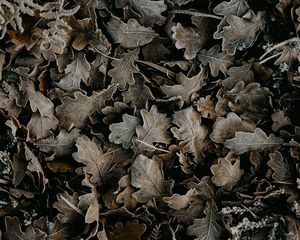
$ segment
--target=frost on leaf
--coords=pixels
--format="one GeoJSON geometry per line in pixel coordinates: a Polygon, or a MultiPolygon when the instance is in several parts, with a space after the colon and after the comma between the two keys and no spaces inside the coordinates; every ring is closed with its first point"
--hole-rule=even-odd
{"type": "Polygon", "coordinates": [[[194,162],[198,162],[202,160],[203,155],[202,148],[202,144],[207,134],[207,129],[201,123],[201,115],[191,107],[187,108],[177,112],[172,116],[173,120],[172,122],[180,128],[172,127],[171,130],[176,139],[181,140],[180,145],[184,145],[181,151],[184,153],[190,153],[194,155],[194,162]]]}
{"type": "Polygon", "coordinates": [[[92,122],[98,121],[95,119],[95,115],[104,107],[107,100],[111,99],[117,87],[114,85],[110,85],[108,88],[98,92],[95,92],[90,96],[85,95],[80,92],[75,92],[74,94],[75,98],[66,97],[62,99],[62,105],[56,107],[56,117],[61,121],[62,125],[68,128],[73,124],[76,128],[84,128],[90,118],[92,122]]]}
{"type": "Polygon", "coordinates": [[[252,132],[255,130],[255,126],[254,122],[245,120],[242,120],[239,116],[232,112],[231,112],[225,117],[227,118],[222,117],[218,117],[215,122],[213,127],[213,131],[210,136],[213,141],[217,143],[223,143],[228,139],[234,138],[236,132],[240,131],[241,132],[252,132]]]}
{"type": "Polygon", "coordinates": [[[199,73],[196,75],[190,78],[186,76],[182,73],[179,73],[176,77],[179,84],[178,84],[171,86],[165,85],[160,87],[162,91],[166,94],[168,98],[178,96],[182,96],[182,97],[186,103],[188,103],[192,101],[192,96],[198,92],[205,84],[204,78],[205,72],[202,68],[199,73]]]}
{"type": "Polygon", "coordinates": [[[217,186],[221,186],[229,190],[233,188],[232,187],[238,183],[242,176],[244,172],[244,171],[240,169],[240,160],[235,158],[232,154],[233,153],[228,153],[228,155],[224,158],[222,158],[218,159],[218,163],[216,165],[212,165],[211,167],[211,171],[214,176],[211,179],[213,183],[217,186]]]}
{"type": "Polygon", "coordinates": [[[272,134],[268,137],[264,131],[257,127],[253,133],[240,132],[236,132],[235,137],[231,139],[226,140],[225,144],[224,145],[236,154],[239,155],[247,152],[256,150],[261,151],[265,149],[272,149],[279,148],[283,142],[284,141],[280,138],[272,134]]]}
{"type": "Polygon", "coordinates": [[[112,83],[117,84],[118,84],[118,89],[122,91],[127,90],[125,89],[129,86],[127,85],[132,85],[135,83],[134,74],[139,72],[139,70],[134,61],[138,59],[138,49],[135,49],[135,50],[124,53],[120,56],[121,60],[114,60],[112,61],[112,65],[114,68],[109,71],[108,75],[112,77],[112,83]]]}
{"type": "Polygon", "coordinates": [[[162,25],[166,21],[166,17],[162,16],[162,12],[164,12],[167,8],[166,4],[161,0],[157,1],[149,0],[116,0],[116,7],[119,8],[123,7],[127,5],[131,6],[135,12],[136,11],[141,17],[140,18],[141,23],[146,27],[152,27],[155,25],[153,24],[162,25]]]}
{"type": "Polygon", "coordinates": [[[101,146],[94,141],[91,141],[87,136],[83,135],[77,139],[76,143],[77,151],[72,154],[73,158],[77,161],[85,165],[83,169],[84,173],[91,176],[89,181],[96,186],[100,186],[106,182],[110,177],[113,177],[113,174],[128,163],[130,160],[129,156],[122,148],[113,146],[114,147],[110,147],[105,153],[102,149],[101,146]]]}
{"type": "Polygon", "coordinates": [[[220,50],[220,45],[216,45],[212,47],[207,51],[206,49],[201,50],[198,54],[198,58],[200,62],[201,62],[205,65],[209,65],[211,72],[212,77],[217,77],[220,70],[225,76],[227,72],[229,67],[233,64],[232,60],[233,58],[225,53],[221,52],[219,52],[220,50]]]}
{"type": "Polygon", "coordinates": [[[166,117],[166,114],[159,113],[156,106],[154,104],[149,111],[142,109],[140,112],[142,116],[143,120],[143,126],[140,125],[136,126],[136,130],[137,136],[133,138],[133,144],[132,148],[136,156],[141,153],[150,155],[156,152],[165,152],[166,150],[158,148],[154,145],[154,142],[159,143],[168,144],[171,139],[170,135],[167,131],[171,124],[170,119],[166,117]]]}
{"type": "Polygon", "coordinates": [[[221,235],[223,231],[221,226],[220,225],[217,221],[219,220],[219,217],[217,213],[217,208],[215,203],[214,202],[210,203],[208,202],[204,212],[206,216],[204,218],[200,219],[196,219],[194,220],[194,224],[188,227],[187,230],[187,234],[190,235],[198,237],[194,240],[203,240],[201,239],[211,240],[220,239],[221,235]]]}
{"type": "Polygon", "coordinates": [[[111,133],[109,136],[109,140],[114,143],[117,144],[122,144],[123,148],[128,149],[132,146],[132,139],[135,134],[135,127],[140,124],[140,119],[137,117],[126,114],[122,114],[124,115],[122,117],[123,121],[119,123],[114,123],[109,126],[111,133]]]}
{"type": "Polygon", "coordinates": [[[89,78],[90,78],[89,72],[91,69],[91,67],[87,60],[85,54],[78,54],[72,62],[65,68],[65,72],[66,76],[61,79],[56,85],[62,89],[65,90],[71,91],[80,90],[80,84],[82,80],[88,87],[90,84],[89,78]]]}
{"type": "Polygon", "coordinates": [[[134,48],[145,45],[146,44],[152,41],[157,35],[153,29],[151,28],[147,28],[142,26],[134,19],[129,19],[127,23],[125,23],[117,17],[113,17],[110,21],[107,26],[107,30],[110,34],[115,43],[120,43],[120,46],[124,48],[134,48]]]}
{"type": "Polygon", "coordinates": [[[165,182],[162,167],[162,162],[158,159],[150,159],[143,155],[138,155],[135,160],[131,167],[131,185],[135,187],[141,189],[131,195],[136,198],[138,202],[145,203],[149,201],[153,198],[161,198],[170,194],[171,189],[174,183],[172,179],[165,182]]]}

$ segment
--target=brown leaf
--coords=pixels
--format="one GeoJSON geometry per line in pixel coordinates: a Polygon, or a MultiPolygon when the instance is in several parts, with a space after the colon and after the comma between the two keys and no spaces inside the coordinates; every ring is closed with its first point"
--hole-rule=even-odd
{"type": "Polygon", "coordinates": [[[107,26],[107,30],[110,34],[115,43],[120,43],[120,46],[124,48],[134,48],[145,45],[146,44],[150,42],[156,37],[158,36],[152,28],[146,28],[142,26],[134,19],[129,19],[127,23],[125,23],[118,18],[113,16],[107,26]]]}
{"type": "Polygon", "coordinates": [[[141,235],[145,232],[146,228],[146,225],[144,224],[140,224],[136,218],[135,220],[129,221],[124,224],[120,222],[116,223],[112,231],[106,231],[106,233],[108,237],[109,240],[120,240],[118,239],[127,240],[140,240],[141,235]]]}
{"type": "Polygon", "coordinates": [[[198,54],[198,58],[200,62],[201,62],[205,65],[209,64],[210,70],[211,70],[211,74],[213,77],[217,77],[220,70],[225,76],[229,67],[233,64],[232,61],[232,57],[222,52],[221,53],[219,52],[220,48],[220,46],[219,45],[215,45],[207,51],[206,49],[201,50],[198,54]]]}
{"type": "Polygon", "coordinates": [[[206,118],[215,118],[217,115],[215,111],[215,104],[211,97],[212,97],[211,95],[207,95],[205,98],[201,98],[197,101],[195,105],[196,105],[197,110],[201,115],[201,117],[206,118]]]}
{"type": "Polygon", "coordinates": [[[164,2],[165,1],[159,0],[160,1],[144,0],[116,0],[116,7],[119,8],[126,6],[124,5],[129,5],[142,17],[138,20],[140,20],[142,24],[143,25],[147,27],[152,27],[155,25],[153,24],[162,25],[166,21],[166,17],[162,16],[161,13],[167,9],[167,7],[164,2]]]}
{"type": "Polygon", "coordinates": [[[247,152],[256,150],[261,151],[265,149],[272,149],[280,147],[283,142],[282,138],[275,137],[272,133],[268,138],[265,132],[259,128],[256,128],[254,132],[253,133],[237,132],[236,131],[235,137],[231,139],[227,139],[224,145],[236,154],[239,155],[247,152]]]}
{"type": "Polygon", "coordinates": [[[90,78],[89,72],[91,69],[91,67],[89,63],[86,59],[86,55],[81,53],[80,55],[79,53],[71,63],[66,66],[64,73],[65,71],[66,76],[62,78],[59,82],[54,85],[56,85],[62,89],[67,91],[71,91],[80,90],[80,84],[82,80],[88,87],[90,84],[89,78],[90,78]]]}
{"type": "Polygon", "coordinates": [[[53,116],[47,117],[49,116],[46,116],[42,117],[39,112],[35,112],[31,117],[31,118],[27,125],[28,130],[28,134],[27,139],[28,140],[32,139],[37,140],[48,137],[51,133],[50,130],[55,130],[57,127],[59,123],[57,119],[53,116]]]}
{"type": "Polygon", "coordinates": [[[291,124],[290,119],[286,116],[285,116],[284,112],[279,110],[280,111],[277,111],[271,115],[271,120],[272,118],[273,123],[271,127],[274,132],[276,132],[281,128],[284,126],[289,125],[291,124]]]}
{"type": "Polygon", "coordinates": [[[47,239],[46,237],[46,233],[37,228],[36,228],[31,225],[27,226],[25,232],[21,229],[21,225],[19,219],[15,217],[6,216],[5,219],[6,232],[5,233],[5,239],[10,240],[22,239],[23,240],[40,240],[47,239]]]}
{"type": "Polygon", "coordinates": [[[78,208],[82,210],[86,210],[85,217],[85,222],[89,224],[95,221],[98,222],[99,220],[100,204],[99,206],[98,200],[99,194],[95,188],[91,188],[92,192],[78,197],[79,202],[78,204],[78,208]]]}
{"type": "Polygon", "coordinates": [[[135,197],[138,202],[145,203],[149,201],[153,198],[160,198],[164,196],[169,195],[174,184],[173,180],[165,181],[163,172],[162,167],[162,162],[158,159],[150,159],[143,155],[138,155],[135,160],[131,167],[131,185],[135,187],[141,189],[131,195],[135,197]]]}
{"type": "Polygon", "coordinates": [[[186,103],[190,103],[192,100],[192,96],[198,92],[205,84],[204,78],[205,72],[202,68],[199,73],[193,77],[189,78],[182,73],[180,72],[176,77],[177,81],[181,84],[171,86],[165,85],[160,87],[163,92],[166,93],[168,98],[176,96],[182,96],[185,102],[186,103]]]}
{"type": "Polygon", "coordinates": [[[65,191],[64,193],[60,194],[57,195],[57,197],[58,201],[53,204],[53,207],[57,209],[60,213],[57,215],[57,219],[62,223],[72,223],[78,216],[83,215],[82,211],[77,207],[78,205],[78,195],[76,192],[71,195],[70,195],[65,191]]]}
{"type": "Polygon", "coordinates": [[[124,204],[124,207],[130,210],[135,208],[137,204],[137,202],[135,198],[131,195],[135,192],[135,190],[131,185],[130,175],[125,175],[119,180],[118,185],[119,185],[118,194],[116,198],[116,202],[119,204],[124,204]]]}
{"type": "Polygon", "coordinates": [[[78,138],[80,134],[78,133],[81,132],[77,129],[75,128],[70,132],[68,132],[64,129],[60,131],[59,135],[55,136],[53,135],[45,139],[42,139],[34,143],[41,151],[53,154],[57,157],[65,156],[70,154],[73,152],[73,148],[77,138],[78,138]]]}
{"type": "Polygon", "coordinates": [[[206,136],[208,131],[201,123],[201,115],[191,107],[185,109],[177,112],[173,116],[173,123],[180,128],[172,127],[171,131],[177,139],[183,141],[179,144],[185,144],[181,151],[184,153],[192,153],[194,156],[194,162],[198,162],[202,160],[203,154],[201,146],[206,136]]]}
{"type": "Polygon", "coordinates": [[[195,189],[191,189],[184,195],[174,194],[170,197],[165,197],[164,196],[163,201],[167,203],[169,207],[173,209],[178,210],[185,208],[192,202],[197,198],[197,192],[195,189]]]}
{"type": "Polygon", "coordinates": [[[212,240],[215,239],[220,239],[222,232],[222,228],[218,222],[219,217],[217,213],[217,208],[215,203],[214,202],[210,203],[208,202],[206,207],[204,211],[206,217],[202,219],[195,219],[193,225],[188,227],[187,230],[187,235],[191,236],[192,235],[197,236],[199,240],[202,239],[212,240]]]}
{"type": "Polygon", "coordinates": [[[66,97],[62,99],[62,105],[56,107],[56,116],[63,126],[68,129],[72,125],[80,129],[85,127],[89,119],[96,123],[95,114],[100,111],[104,106],[106,101],[112,98],[112,96],[117,89],[117,86],[111,84],[108,88],[103,90],[99,92],[95,92],[90,96],[85,95],[80,92],[75,92],[74,94],[75,98],[66,97]]]}
{"type": "Polygon", "coordinates": [[[233,186],[237,184],[241,178],[244,173],[244,171],[240,169],[240,160],[235,158],[232,153],[228,153],[226,157],[224,158],[220,158],[218,159],[218,163],[216,165],[212,165],[210,169],[211,169],[213,175],[214,175],[211,180],[217,186],[225,187],[226,189],[231,190],[233,186]],[[235,160],[234,164],[232,164],[232,160],[233,161],[235,160]]]}
{"type": "Polygon", "coordinates": [[[170,119],[166,117],[166,114],[159,113],[156,106],[154,104],[149,111],[142,109],[140,112],[142,116],[143,120],[143,126],[138,125],[136,128],[137,137],[133,137],[133,144],[132,148],[136,156],[141,153],[146,153],[150,154],[156,151],[165,152],[165,150],[157,148],[152,144],[155,142],[167,144],[170,142],[171,138],[167,131],[171,123],[170,119]]]}
{"type": "Polygon", "coordinates": [[[255,123],[251,122],[253,121],[242,120],[239,116],[232,112],[231,112],[225,117],[227,118],[219,117],[217,118],[214,124],[213,129],[213,130],[210,136],[213,141],[217,143],[223,143],[228,139],[234,138],[236,132],[254,132],[255,128],[255,123]]]}
{"type": "Polygon", "coordinates": [[[118,60],[113,60],[111,64],[114,68],[110,70],[109,69],[108,75],[112,77],[112,83],[114,84],[118,84],[118,88],[120,91],[124,91],[129,86],[127,85],[132,85],[135,83],[134,74],[139,72],[139,70],[134,61],[138,59],[138,55],[139,51],[138,49],[134,49],[133,51],[128,51],[127,53],[123,53],[120,57],[122,59],[118,60]]]}
{"type": "Polygon", "coordinates": [[[101,110],[103,114],[107,115],[107,116],[103,118],[103,122],[108,125],[109,125],[116,121],[122,113],[123,112],[128,108],[128,105],[122,102],[114,102],[113,106],[106,106],[101,110]]]}
{"type": "Polygon", "coordinates": [[[73,153],[72,155],[75,160],[85,165],[83,169],[84,173],[91,175],[90,180],[92,184],[101,186],[106,181],[118,170],[127,164],[130,160],[129,156],[125,153],[123,149],[118,147],[113,147],[109,148],[105,153],[101,148],[95,141],[91,141],[87,136],[83,135],[77,139],[76,144],[78,151],[73,153]]]}
{"type": "Polygon", "coordinates": [[[127,149],[131,148],[132,144],[132,139],[135,134],[135,130],[136,126],[140,124],[140,119],[134,116],[132,116],[124,113],[122,117],[123,121],[119,123],[115,123],[110,125],[109,128],[111,132],[108,139],[116,144],[122,144],[123,148],[127,149]]]}
{"type": "Polygon", "coordinates": [[[294,178],[292,174],[292,170],[290,167],[288,161],[283,158],[281,153],[277,151],[274,152],[269,154],[270,159],[267,163],[267,164],[274,172],[272,175],[272,177],[276,182],[284,184],[293,184],[295,183],[294,178]]]}

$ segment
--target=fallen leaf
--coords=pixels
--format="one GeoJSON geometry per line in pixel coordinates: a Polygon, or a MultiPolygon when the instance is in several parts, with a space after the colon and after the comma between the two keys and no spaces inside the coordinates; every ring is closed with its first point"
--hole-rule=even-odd
{"type": "Polygon", "coordinates": [[[184,195],[174,194],[170,197],[165,197],[164,196],[163,201],[167,203],[169,207],[173,209],[178,210],[185,208],[192,202],[197,198],[197,192],[195,189],[191,189],[184,195]]]}
{"type": "Polygon", "coordinates": [[[273,123],[271,127],[274,132],[276,132],[281,128],[284,126],[290,125],[291,123],[289,117],[285,116],[284,112],[279,110],[280,111],[277,111],[271,115],[271,120],[272,118],[273,123]]]}
{"type": "Polygon", "coordinates": [[[139,202],[144,203],[149,201],[153,198],[161,198],[164,196],[169,195],[174,183],[172,179],[165,182],[162,167],[162,162],[158,159],[150,159],[143,155],[138,155],[133,163],[131,167],[131,185],[135,187],[141,189],[131,195],[139,202]]]}

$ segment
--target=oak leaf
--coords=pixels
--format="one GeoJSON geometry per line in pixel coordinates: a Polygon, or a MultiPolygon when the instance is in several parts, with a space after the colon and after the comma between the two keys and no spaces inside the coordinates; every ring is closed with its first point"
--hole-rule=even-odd
{"type": "Polygon", "coordinates": [[[76,142],[76,146],[78,150],[72,154],[73,158],[77,161],[85,165],[83,169],[84,173],[90,175],[90,182],[95,186],[104,184],[107,179],[111,177],[119,168],[126,165],[130,161],[130,157],[126,154],[122,148],[117,147],[113,147],[109,148],[105,153],[102,149],[95,141],[91,141],[87,136],[83,135],[83,136],[79,137],[76,142]]]}
{"type": "Polygon", "coordinates": [[[109,126],[111,133],[109,136],[109,140],[114,143],[117,144],[122,144],[123,148],[128,149],[132,146],[132,137],[134,136],[135,132],[135,127],[140,124],[140,119],[137,117],[126,114],[122,114],[124,115],[122,117],[123,121],[119,123],[114,123],[109,126]]]}
{"type": "Polygon", "coordinates": [[[210,137],[214,142],[219,143],[223,143],[228,139],[234,138],[235,137],[235,133],[239,131],[242,132],[253,132],[255,129],[255,123],[250,120],[242,120],[239,116],[232,112],[231,112],[226,116],[226,118],[222,117],[218,117],[215,122],[213,128],[213,130],[210,136],[210,137]]]}
{"type": "Polygon", "coordinates": [[[174,135],[177,139],[183,141],[179,143],[186,145],[180,150],[184,153],[192,153],[194,156],[194,162],[199,162],[202,158],[203,152],[202,154],[202,149],[201,145],[206,136],[208,131],[201,123],[201,115],[191,107],[187,108],[177,112],[173,116],[173,123],[179,127],[179,128],[174,127],[170,129],[174,135]]]}
{"type": "Polygon", "coordinates": [[[170,127],[171,123],[170,119],[166,117],[166,114],[159,113],[156,106],[154,104],[149,111],[143,108],[140,112],[143,119],[143,126],[140,125],[136,126],[136,130],[137,136],[133,138],[133,144],[132,148],[136,156],[141,153],[146,153],[150,154],[156,151],[160,151],[164,152],[167,150],[160,149],[154,146],[154,142],[166,144],[170,142],[171,138],[167,130],[170,127]]]}
{"type": "Polygon", "coordinates": [[[86,210],[85,217],[85,222],[89,224],[95,221],[97,222],[99,221],[100,205],[98,201],[99,194],[95,188],[91,188],[92,192],[90,193],[85,194],[78,197],[79,202],[78,203],[78,208],[82,210],[86,210]]]}
{"type": "Polygon", "coordinates": [[[95,92],[90,96],[85,95],[80,92],[75,92],[74,94],[75,98],[65,97],[62,100],[62,105],[56,107],[56,116],[63,126],[68,129],[72,124],[76,127],[81,129],[85,127],[89,119],[96,122],[95,115],[96,113],[101,111],[104,106],[106,101],[112,98],[112,96],[117,89],[117,86],[111,84],[108,88],[103,90],[99,92],[95,92]]]}
{"type": "Polygon", "coordinates": [[[161,160],[157,159],[150,159],[143,155],[138,155],[133,163],[131,167],[131,185],[135,187],[141,189],[131,195],[135,197],[138,202],[145,203],[149,201],[153,198],[160,198],[164,196],[169,195],[174,184],[173,180],[165,181],[162,166],[161,160]]]}
{"type": "Polygon", "coordinates": [[[130,221],[129,221],[125,223],[125,225],[121,222],[116,223],[112,231],[106,231],[106,233],[108,237],[109,240],[117,240],[121,239],[124,240],[140,240],[141,235],[145,232],[146,228],[146,225],[142,223],[141,225],[136,218],[135,220],[134,220],[130,221]]]}
{"type": "Polygon", "coordinates": [[[167,9],[167,7],[163,0],[156,1],[148,0],[116,0],[116,7],[119,8],[123,7],[127,5],[131,6],[141,17],[139,20],[141,21],[142,25],[146,26],[147,27],[152,27],[155,25],[153,24],[162,25],[166,21],[166,17],[162,16],[161,13],[167,9]]]}
{"type": "Polygon", "coordinates": [[[290,117],[285,116],[284,112],[282,111],[277,111],[271,115],[271,118],[273,122],[272,127],[271,125],[272,130],[276,132],[277,131],[284,126],[292,124],[291,123],[291,122],[289,118],[290,117]]]}
{"type": "Polygon", "coordinates": [[[208,202],[206,207],[204,211],[206,217],[201,219],[195,219],[193,225],[188,227],[187,230],[187,235],[193,235],[198,237],[194,240],[211,240],[220,239],[223,230],[219,223],[218,224],[219,217],[217,213],[217,208],[215,203],[213,201],[212,203],[208,202]]]}
{"type": "Polygon", "coordinates": [[[124,207],[130,210],[135,208],[137,204],[137,203],[136,199],[131,195],[135,192],[134,186],[133,188],[131,185],[130,175],[123,175],[125,176],[121,177],[118,183],[119,187],[118,192],[117,190],[118,194],[116,197],[116,202],[119,204],[124,204],[124,207]]]}
{"type": "Polygon", "coordinates": [[[128,85],[132,85],[135,83],[134,74],[139,72],[139,70],[134,61],[138,59],[138,49],[135,49],[135,50],[124,53],[120,56],[121,60],[113,60],[111,64],[114,68],[108,71],[108,75],[112,77],[112,83],[114,84],[118,84],[118,88],[121,92],[122,91],[126,90],[127,86],[128,85]]]}
{"type": "Polygon", "coordinates": [[[280,147],[283,142],[284,141],[280,138],[279,138],[272,134],[268,137],[264,131],[257,127],[253,133],[237,132],[235,133],[235,137],[231,139],[227,139],[224,145],[236,154],[239,155],[250,151],[254,151],[256,150],[261,151],[265,149],[272,149],[280,147]]]}
{"type": "Polygon", "coordinates": [[[129,19],[127,23],[125,23],[117,17],[113,17],[110,21],[107,26],[107,30],[110,34],[115,44],[116,43],[120,43],[120,46],[124,48],[135,48],[141,46],[142,46],[150,42],[156,37],[158,36],[152,28],[147,28],[142,26],[134,19],[129,19]]]}
{"type": "Polygon", "coordinates": [[[240,161],[239,159],[235,159],[232,155],[232,153],[228,153],[226,157],[224,158],[220,158],[218,159],[218,163],[216,165],[212,165],[210,169],[213,175],[212,179],[211,179],[213,183],[217,186],[221,186],[227,188],[225,189],[231,190],[233,186],[237,184],[241,178],[244,173],[244,171],[240,169],[240,161]],[[232,160],[233,161],[235,160],[234,164],[232,164],[232,160]]]}
{"type": "Polygon", "coordinates": [[[86,59],[86,55],[81,53],[76,56],[74,60],[69,64],[66,66],[65,71],[66,76],[62,78],[59,82],[54,85],[56,85],[62,89],[67,91],[71,91],[80,90],[80,84],[82,80],[88,87],[90,84],[89,79],[90,77],[89,72],[91,69],[91,67],[89,63],[86,59]]]}
{"type": "Polygon", "coordinates": [[[172,86],[165,85],[160,87],[162,91],[166,94],[168,98],[178,96],[182,96],[185,102],[186,103],[190,103],[192,100],[192,96],[198,92],[205,84],[204,78],[205,72],[202,68],[199,73],[196,75],[190,78],[186,76],[182,73],[180,72],[177,76],[176,74],[176,79],[180,83],[172,86]]]}
{"type": "Polygon", "coordinates": [[[209,65],[211,71],[211,75],[216,78],[220,70],[224,75],[226,75],[228,68],[233,64],[232,59],[234,58],[230,56],[225,53],[221,52],[219,52],[220,48],[220,46],[219,45],[215,45],[207,51],[206,49],[201,50],[198,54],[198,58],[200,62],[201,62],[205,65],[209,65]]]}

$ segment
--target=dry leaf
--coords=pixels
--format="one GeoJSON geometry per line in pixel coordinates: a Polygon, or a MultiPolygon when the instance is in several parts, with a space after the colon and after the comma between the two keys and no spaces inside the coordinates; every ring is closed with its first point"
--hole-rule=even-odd
{"type": "Polygon", "coordinates": [[[256,128],[254,132],[253,133],[237,132],[236,133],[234,138],[227,140],[226,141],[224,145],[236,154],[239,155],[250,151],[254,151],[256,150],[261,151],[265,149],[272,149],[279,148],[283,142],[282,138],[275,137],[272,133],[268,138],[265,132],[259,128],[256,128]]]}
{"type": "Polygon", "coordinates": [[[118,194],[116,198],[116,202],[119,204],[124,204],[124,207],[130,210],[135,208],[137,204],[137,203],[136,199],[131,195],[135,192],[135,190],[131,185],[130,175],[125,175],[119,180],[118,185],[119,185],[118,194]]]}
{"type": "Polygon", "coordinates": [[[191,189],[184,195],[174,194],[170,197],[165,197],[164,196],[163,201],[167,203],[170,208],[177,210],[179,210],[187,207],[189,204],[197,199],[197,192],[195,189],[191,189]]]}
{"type": "Polygon", "coordinates": [[[240,169],[240,161],[239,159],[235,159],[233,155],[229,152],[226,157],[218,159],[218,163],[216,165],[212,165],[211,167],[211,171],[214,176],[213,176],[211,180],[217,186],[225,187],[226,189],[231,190],[233,186],[237,184],[241,178],[244,173],[244,171],[240,169]],[[234,164],[232,164],[232,160],[233,161],[235,160],[234,164]]]}
{"type": "Polygon", "coordinates": [[[165,182],[162,167],[162,162],[158,159],[150,159],[143,155],[138,155],[135,160],[131,167],[131,185],[135,187],[141,189],[131,195],[135,197],[138,202],[145,203],[149,201],[153,198],[161,198],[170,194],[171,189],[174,183],[172,179],[165,182]]]}
{"type": "Polygon", "coordinates": [[[135,134],[135,130],[136,126],[140,124],[140,119],[134,116],[129,115],[124,113],[122,117],[123,121],[119,123],[110,124],[109,128],[111,132],[112,133],[108,136],[110,141],[115,143],[116,144],[122,144],[123,148],[127,149],[131,148],[132,144],[132,139],[135,134]]]}
{"type": "Polygon", "coordinates": [[[291,123],[290,119],[286,116],[285,115],[283,111],[277,111],[271,115],[271,120],[272,118],[273,123],[271,127],[274,132],[278,132],[277,131],[284,126],[288,125],[292,124],[291,123]]]}
{"type": "Polygon", "coordinates": [[[78,197],[79,202],[78,203],[78,208],[82,210],[86,210],[85,218],[85,222],[89,224],[95,221],[98,222],[99,220],[100,206],[98,202],[98,199],[99,195],[96,189],[95,188],[91,188],[92,192],[78,197]]]}
{"type": "Polygon", "coordinates": [[[146,44],[150,42],[156,37],[158,36],[151,28],[147,28],[142,26],[134,19],[129,19],[127,23],[125,23],[118,18],[117,17],[113,17],[110,21],[107,26],[107,30],[110,34],[115,43],[120,43],[120,46],[124,48],[134,48],[145,45],[146,44]]]}

